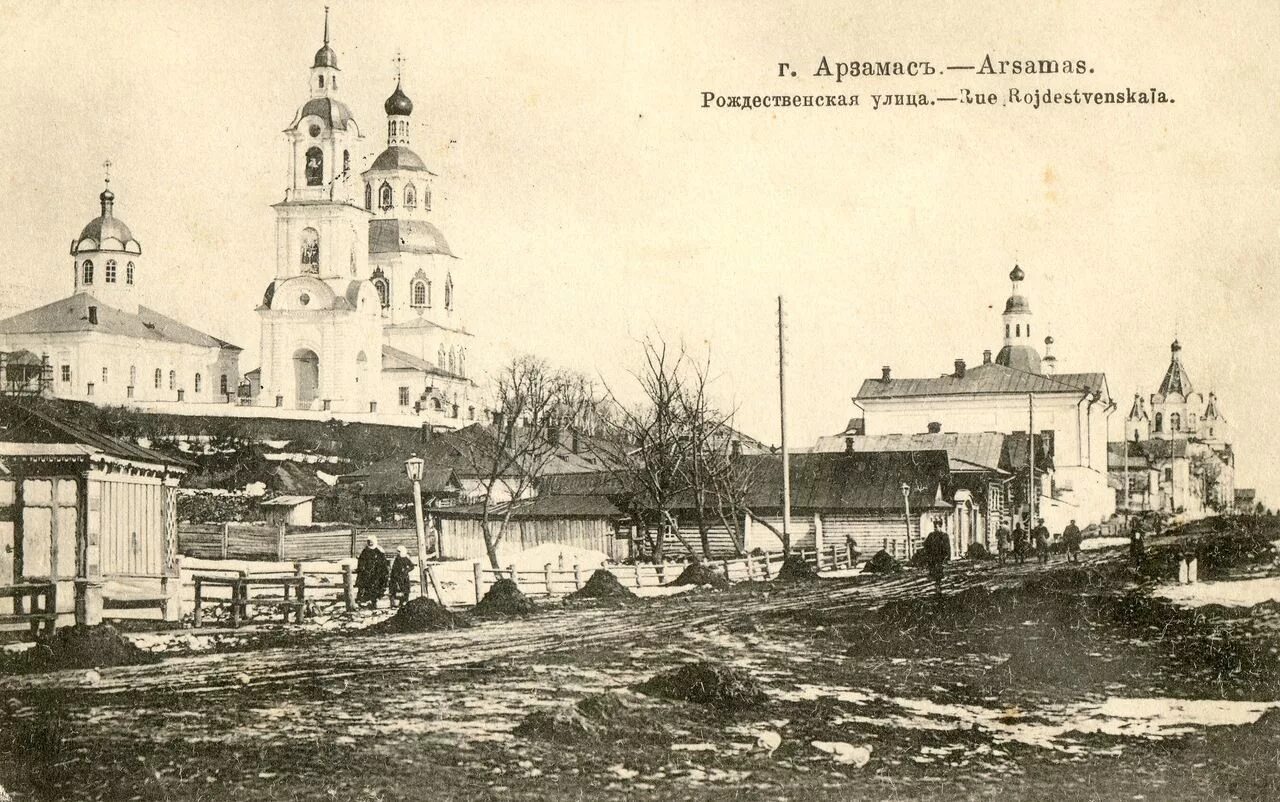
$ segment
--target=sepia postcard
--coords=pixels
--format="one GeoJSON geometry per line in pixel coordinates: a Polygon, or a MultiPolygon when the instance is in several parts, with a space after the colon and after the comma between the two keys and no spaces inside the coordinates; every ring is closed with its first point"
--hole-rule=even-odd
{"type": "Polygon", "coordinates": [[[1280,799],[1280,418],[1270,415],[1280,242],[1280,4],[1260,0],[1004,1],[225,0],[218,2],[0,0],[0,248],[10,255],[0,267],[0,802],[120,800],[1171,800],[1280,799]]]}

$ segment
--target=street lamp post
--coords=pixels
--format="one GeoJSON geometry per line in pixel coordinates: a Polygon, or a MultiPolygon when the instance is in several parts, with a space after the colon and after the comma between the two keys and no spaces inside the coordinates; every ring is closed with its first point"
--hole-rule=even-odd
{"type": "Polygon", "coordinates": [[[905,482],[901,484],[901,489],[904,501],[904,518],[906,526],[906,540],[907,554],[908,560],[912,555],[912,542],[913,538],[912,534],[909,499],[910,485],[905,482]]]}
{"type": "Polygon", "coordinates": [[[426,543],[421,490],[421,482],[423,475],[424,461],[415,454],[405,461],[406,474],[413,486],[418,564],[420,575],[420,595],[424,598],[428,596],[428,576],[426,562],[426,543]]]}

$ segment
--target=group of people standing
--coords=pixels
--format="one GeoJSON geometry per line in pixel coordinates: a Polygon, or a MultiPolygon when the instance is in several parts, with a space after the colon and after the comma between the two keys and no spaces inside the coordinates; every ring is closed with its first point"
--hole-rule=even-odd
{"type": "Polygon", "coordinates": [[[406,547],[399,547],[394,558],[389,560],[387,554],[380,546],[375,536],[368,536],[366,545],[357,558],[355,586],[357,590],[356,605],[368,604],[370,609],[375,609],[384,594],[389,595],[392,608],[407,601],[409,597],[412,572],[416,565],[409,559],[406,547]]]}
{"type": "MultiPolygon", "coordinates": [[[[1020,564],[1024,564],[1032,547],[1041,565],[1049,562],[1051,535],[1042,518],[1037,518],[1037,525],[1028,532],[1024,528],[1019,520],[1011,532],[1003,521],[996,531],[997,555],[1000,564],[1005,564],[1010,556],[1020,564]]],[[[1078,562],[1083,535],[1073,518],[1061,534],[1061,541],[1065,549],[1068,562],[1078,562]]]]}

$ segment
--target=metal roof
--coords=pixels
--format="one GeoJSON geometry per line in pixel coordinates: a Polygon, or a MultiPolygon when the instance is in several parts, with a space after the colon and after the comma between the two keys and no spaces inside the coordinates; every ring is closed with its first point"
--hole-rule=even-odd
{"type": "Polygon", "coordinates": [[[856,397],[856,401],[882,399],[946,395],[1054,393],[1082,393],[1087,391],[1102,390],[1105,385],[1105,376],[1101,373],[1078,373],[1049,375],[1033,373],[1002,365],[991,363],[976,366],[965,371],[963,377],[950,374],[935,378],[877,379],[865,379],[856,397]]]}
{"type": "Polygon", "coordinates": [[[136,315],[102,303],[89,293],[76,293],[71,296],[0,321],[0,333],[14,335],[77,332],[93,332],[154,342],[171,342],[223,349],[242,350],[236,346],[186,325],[146,307],[140,307],[136,315]],[[92,306],[97,308],[97,323],[90,323],[88,309],[92,306]]]}
{"type": "Polygon", "coordinates": [[[369,223],[369,251],[370,255],[388,253],[439,254],[455,257],[443,235],[437,227],[428,221],[420,220],[374,219],[369,223]]]}
{"type": "Polygon", "coordinates": [[[0,440],[28,447],[40,443],[58,445],[73,442],[91,448],[94,452],[115,458],[185,470],[193,463],[158,452],[85,428],[49,411],[37,409],[35,405],[12,398],[0,402],[0,440]]]}
{"type": "Polygon", "coordinates": [[[832,436],[820,438],[815,447],[816,452],[843,452],[851,445],[854,452],[893,452],[941,450],[947,452],[951,471],[966,471],[981,470],[1000,471],[1005,435],[995,432],[962,433],[938,433],[832,436]]]}
{"type": "MultiPolygon", "coordinates": [[[[623,517],[625,513],[603,496],[595,495],[541,495],[531,498],[495,505],[490,508],[490,516],[503,517],[510,506],[512,518],[602,518],[611,519],[623,517]]],[[[435,509],[432,513],[444,518],[473,518],[483,515],[483,504],[435,509]]]]}
{"type": "Polygon", "coordinates": [[[261,502],[259,506],[286,507],[294,507],[314,500],[316,496],[306,495],[282,495],[261,502]]]}
{"type": "MultiPolygon", "coordinates": [[[[423,172],[434,176],[417,153],[405,146],[392,145],[388,147],[378,155],[368,171],[412,171],[423,172]]],[[[387,101],[388,107],[391,103],[394,96],[387,101]]]]}

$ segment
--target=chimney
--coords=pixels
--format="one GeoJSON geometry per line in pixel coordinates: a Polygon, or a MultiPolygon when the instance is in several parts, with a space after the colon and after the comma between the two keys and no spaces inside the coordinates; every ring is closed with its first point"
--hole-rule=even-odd
{"type": "Polygon", "coordinates": [[[547,439],[549,445],[556,446],[560,446],[560,429],[556,426],[549,426],[547,430],[547,439]]]}
{"type": "Polygon", "coordinates": [[[421,444],[425,444],[429,442],[431,438],[432,432],[430,424],[424,423],[420,426],[419,441],[421,444]]]}
{"type": "Polygon", "coordinates": [[[886,382],[890,381],[891,377],[891,370],[890,366],[886,365],[882,367],[882,381],[886,382]]]}
{"type": "Polygon", "coordinates": [[[580,452],[580,443],[579,432],[574,428],[571,432],[571,449],[572,453],[577,454],[580,452]]]}
{"type": "Polygon", "coordinates": [[[992,351],[989,349],[983,351],[983,364],[988,365],[992,363],[992,351]]]}
{"type": "Polygon", "coordinates": [[[92,325],[97,325],[98,321],[97,307],[92,305],[87,307],[88,315],[88,322],[92,325]]]}
{"type": "Polygon", "coordinates": [[[492,416],[493,424],[495,428],[501,429],[504,424],[504,414],[500,411],[493,411],[492,416]]]}
{"type": "Polygon", "coordinates": [[[941,423],[936,421],[928,423],[927,429],[928,433],[933,434],[937,434],[942,431],[942,427],[941,423]]]}
{"type": "Polygon", "coordinates": [[[742,445],[741,440],[737,439],[731,440],[731,456],[741,456],[742,452],[742,445]]]}
{"type": "Polygon", "coordinates": [[[854,453],[854,440],[851,436],[845,438],[845,453],[850,454],[854,453]]]}
{"type": "Polygon", "coordinates": [[[964,378],[966,370],[966,365],[964,359],[957,359],[954,361],[955,375],[956,378],[964,378]]]}

